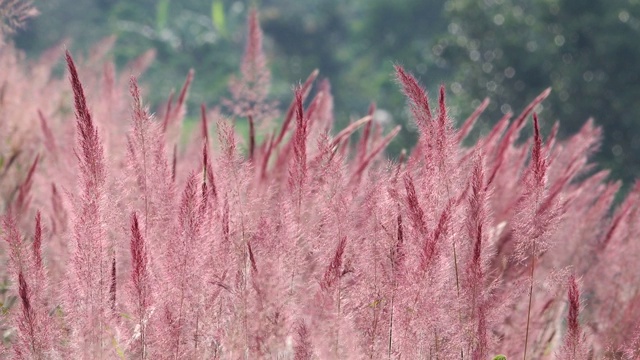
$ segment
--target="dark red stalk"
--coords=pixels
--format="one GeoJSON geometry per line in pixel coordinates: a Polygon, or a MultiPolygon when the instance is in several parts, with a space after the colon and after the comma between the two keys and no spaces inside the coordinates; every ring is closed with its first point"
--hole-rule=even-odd
{"type": "MultiPolygon", "coordinates": [[[[443,142],[446,138],[445,132],[447,129],[447,120],[446,97],[445,86],[441,85],[439,89],[439,93],[438,102],[439,106],[437,123],[438,125],[438,132],[437,137],[438,141],[443,142]]],[[[438,143],[438,148],[443,151],[447,150],[443,143],[438,143]]]]}
{"type": "Polygon", "coordinates": [[[208,124],[206,112],[206,107],[204,103],[202,103],[200,108],[201,112],[201,131],[203,140],[208,143],[209,139],[208,128],[208,124]]]}
{"type": "Polygon", "coordinates": [[[116,261],[115,257],[113,257],[111,265],[111,279],[109,292],[112,312],[116,310],[116,283],[116,261]]]}
{"type": "Polygon", "coordinates": [[[229,244],[230,240],[230,212],[228,199],[225,197],[223,206],[222,219],[222,227],[223,237],[225,244],[229,244]]]}
{"type": "Polygon", "coordinates": [[[298,196],[297,200],[298,208],[301,206],[303,187],[307,177],[307,149],[306,145],[308,133],[308,118],[305,116],[303,106],[303,94],[301,88],[297,88],[295,92],[296,104],[296,127],[293,139],[292,138],[294,157],[289,169],[290,178],[289,179],[290,185],[295,188],[298,196]]]}
{"type": "Polygon", "coordinates": [[[404,177],[404,182],[406,193],[406,200],[408,208],[408,212],[414,227],[418,230],[421,235],[424,236],[427,234],[427,229],[423,210],[419,203],[418,197],[414,185],[413,180],[407,172],[404,177]]]}
{"type": "Polygon", "coordinates": [[[258,272],[257,264],[255,258],[253,250],[250,242],[247,242],[247,246],[249,257],[250,262],[252,271],[256,273],[258,272]]]}
{"type": "Polygon", "coordinates": [[[22,270],[20,270],[18,276],[19,295],[22,305],[22,321],[26,328],[27,338],[30,344],[30,350],[34,356],[39,352],[36,343],[37,342],[36,335],[36,316],[32,308],[31,303],[32,293],[26,281],[22,270]]]}
{"type": "Polygon", "coordinates": [[[249,159],[252,163],[254,161],[255,141],[255,127],[254,120],[252,115],[248,115],[249,129],[249,159]]]}
{"type": "MultiPolygon", "coordinates": [[[[281,142],[288,130],[288,128],[296,113],[298,108],[298,101],[296,96],[290,105],[284,118],[283,124],[280,133],[277,138],[273,147],[277,147],[281,142]]],[[[312,84],[317,77],[319,72],[316,68],[309,76],[302,85],[298,89],[302,95],[302,99],[301,104],[306,98],[310,90],[312,84]]]]}
{"type": "Polygon", "coordinates": [[[580,304],[580,295],[575,275],[571,275],[569,281],[568,296],[569,306],[569,310],[567,319],[567,323],[568,335],[574,339],[579,338],[579,333],[580,333],[578,320],[580,304]]]}
{"type": "Polygon", "coordinates": [[[14,203],[15,216],[19,217],[21,215],[26,211],[29,206],[30,202],[30,194],[33,183],[33,177],[35,173],[36,168],[40,158],[40,155],[37,155],[28,171],[27,176],[18,189],[18,194],[17,198],[14,203]]]}
{"type": "Polygon", "coordinates": [[[534,112],[533,116],[534,122],[534,144],[532,152],[532,156],[533,170],[535,182],[536,186],[540,187],[544,186],[545,175],[546,171],[546,164],[545,160],[542,155],[542,139],[540,134],[538,118],[536,113],[534,112]]]}
{"type": "Polygon", "coordinates": [[[131,217],[131,233],[130,248],[132,263],[132,281],[136,287],[139,287],[146,276],[146,269],[147,259],[145,243],[140,230],[137,214],[134,212],[131,217]]]}
{"type": "Polygon", "coordinates": [[[177,148],[177,144],[174,144],[172,159],[172,182],[176,183],[175,182],[176,178],[177,158],[177,153],[178,149],[177,148]]]}
{"type": "Polygon", "coordinates": [[[397,235],[396,244],[392,254],[392,259],[394,270],[394,275],[400,274],[400,270],[404,257],[404,232],[402,216],[398,205],[398,213],[396,221],[397,221],[397,235]]]}
{"type": "Polygon", "coordinates": [[[41,215],[40,211],[38,211],[35,218],[36,222],[34,236],[33,249],[33,253],[36,267],[39,271],[43,270],[42,255],[42,232],[41,219],[41,215]]]}
{"type": "Polygon", "coordinates": [[[345,252],[347,238],[345,236],[340,239],[338,244],[332,260],[326,270],[324,274],[323,279],[321,282],[321,288],[326,291],[333,287],[338,280],[341,276],[343,258],[344,250],[345,252]]]}

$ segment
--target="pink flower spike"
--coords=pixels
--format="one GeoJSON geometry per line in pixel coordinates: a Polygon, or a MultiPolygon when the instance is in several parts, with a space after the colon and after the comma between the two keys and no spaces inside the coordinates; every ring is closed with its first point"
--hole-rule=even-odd
{"type": "Polygon", "coordinates": [[[323,279],[321,283],[321,288],[326,291],[332,288],[341,276],[344,251],[345,251],[347,238],[346,237],[342,237],[339,242],[334,254],[333,258],[330,263],[325,272],[323,279]]]}
{"type": "MultiPolygon", "coordinates": [[[[293,119],[295,114],[297,110],[298,102],[297,97],[294,97],[294,99],[290,105],[284,118],[281,130],[273,147],[276,147],[280,144],[287,132],[290,124],[293,119]]],[[[306,99],[309,93],[311,86],[317,77],[320,72],[316,69],[311,73],[305,81],[300,88],[300,92],[302,95],[302,103],[306,99]]]]}
{"type": "Polygon", "coordinates": [[[35,218],[36,222],[34,236],[33,247],[33,251],[36,268],[39,270],[43,270],[42,255],[42,234],[41,215],[40,211],[38,211],[35,218]]]}
{"type": "Polygon", "coordinates": [[[539,123],[538,118],[536,113],[533,114],[534,124],[534,144],[532,152],[532,158],[533,172],[535,180],[535,184],[540,187],[544,186],[547,165],[542,153],[542,141],[539,128],[539,123]]]}
{"type": "Polygon", "coordinates": [[[41,110],[38,110],[38,116],[40,121],[40,125],[44,138],[45,147],[49,153],[51,153],[55,158],[57,155],[57,147],[55,138],[51,129],[49,126],[47,119],[41,110]]]}
{"type": "Polygon", "coordinates": [[[208,129],[208,124],[206,112],[206,106],[203,102],[200,107],[201,111],[201,131],[203,140],[208,143],[209,138],[208,129]]]}
{"type": "Polygon", "coordinates": [[[105,174],[103,149],[98,135],[98,131],[95,127],[89,110],[83,88],[78,75],[77,69],[69,52],[67,50],[66,55],[66,59],[70,75],[70,80],[74,94],[77,134],[78,143],[81,153],[78,155],[81,165],[80,165],[87,188],[94,188],[100,186],[104,183],[105,174]]]}
{"type": "Polygon", "coordinates": [[[578,360],[587,359],[588,357],[589,350],[585,343],[585,338],[579,322],[579,318],[581,305],[580,296],[580,292],[577,281],[574,274],[571,274],[568,280],[568,289],[567,293],[568,301],[567,329],[562,346],[560,350],[559,359],[578,360]]]}
{"type": "Polygon", "coordinates": [[[145,310],[148,304],[147,293],[144,293],[148,290],[146,285],[147,277],[147,252],[145,242],[141,233],[138,221],[137,214],[134,212],[131,217],[131,234],[130,247],[132,266],[131,278],[136,294],[139,306],[145,310]]]}
{"type": "Polygon", "coordinates": [[[308,133],[308,119],[304,113],[303,104],[303,96],[302,89],[299,87],[295,89],[296,109],[296,127],[293,139],[292,140],[293,144],[294,158],[289,170],[290,175],[289,182],[298,192],[298,203],[300,203],[302,189],[307,177],[307,149],[306,145],[308,133]]]}
{"type": "Polygon", "coordinates": [[[403,91],[409,100],[409,104],[415,121],[417,125],[422,131],[424,135],[428,134],[428,124],[432,119],[431,109],[430,108],[426,91],[421,87],[416,79],[410,74],[405,71],[401,66],[395,64],[396,76],[402,87],[403,91]]]}
{"type": "Polygon", "coordinates": [[[38,163],[40,159],[40,155],[37,155],[28,171],[27,176],[18,189],[18,195],[14,203],[13,209],[15,216],[20,217],[28,208],[30,204],[31,200],[30,194],[33,183],[33,179],[36,168],[38,163]]]}

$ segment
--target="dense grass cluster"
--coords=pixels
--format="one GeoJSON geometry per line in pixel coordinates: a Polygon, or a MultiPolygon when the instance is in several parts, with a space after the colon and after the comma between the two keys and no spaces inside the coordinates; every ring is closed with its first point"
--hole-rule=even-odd
{"type": "MultiPolygon", "coordinates": [[[[8,46],[1,53],[0,173],[2,209],[0,261],[8,266],[0,274],[9,286],[1,292],[4,355],[8,358],[41,359],[71,358],[182,359],[236,358],[333,359],[363,358],[446,359],[487,359],[501,353],[512,359],[640,359],[640,313],[639,216],[640,186],[636,186],[615,210],[611,208],[620,184],[606,182],[607,171],[596,171],[587,159],[598,147],[600,132],[590,121],[570,139],[557,139],[558,126],[544,139],[534,109],[550,93],[546,90],[515,118],[509,113],[471,147],[462,144],[489,101],[485,101],[457,130],[448,114],[443,87],[434,106],[417,80],[399,65],[395,73],[421,137],[417,146],[395,162],[384,159],[384,150],[399,129],[385,130],[375,119],[375,107],[340,131],[333,131],[332,98],[327,79],[316,84],[317,70],[296,88],[287,112],[280,116],[268,98],[269,79],[256,12],[249,15],[249,34],[240,76],[231,82],[231,98],[220,102],[224,107],[201,107],[199,129],[183,137],[181,131],[189,85],[198,79],[191,72],[174,102],[173,95],[156,117],[144,106],[136,78],[117,77],[111,65],[102,61],[105,43],[78,67],[69,53],[65,54],[71,86],[51,76],[58,50],[44,56],[40,63],[28,65],[8,46]],[[235,122],[248,122],[247,138],[236,133],[235,122]]],[[[128,73],[141,71],[147,58],[132,64],[128,73]]]]}

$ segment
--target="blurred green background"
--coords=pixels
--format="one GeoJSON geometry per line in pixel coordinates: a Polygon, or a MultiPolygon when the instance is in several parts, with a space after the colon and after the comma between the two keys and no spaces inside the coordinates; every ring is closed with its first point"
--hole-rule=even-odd
{"type": "Polygon", "coordinates": [[[403,99],[392,76],[393,64],[397,62],[413,72],[432,93],[442,82],[447,86],[452,117],[461,122],[485,96],[493,101],[480,122],[485,129],[508,111],[518,112],[539,93],[551,85],[553,92],[540,110],[547,132],[555,121],[561,120],[561,137],[573,133],[591,116],[604,128],[604,142],[596,160],[604,167],[612,168],[614,177],[629,182],[640,175],[640,42],[640,0],[278,0],[266,1],[195,0],[43,0],[33,2],[42,15],[31,20],[12,39],[31,58],[60,42],[76,53],[87,52],[90,47],[104,37],[115,34],[118,39],[112,55],[120,66],[151,48],[157,51],[156,61],[141,79],[149,90],[147,100],[157,107],[172,90],[180,87],[189,69],[194,67],[196,74],[190,98],[190,113],[196,115],[196,104],[218,105],[222,97],[228,97],[227,84],[230,75],[237,73],[244,46],[246,14],[251,5],[258,6],[265,35],[265,48],[274,79],[272,95],[283,107],[290,101],[292,84],[304,79],[315,67],[332,83],[338,127],[365,114],[371,101],[375,101],[389,125],[402,124],[403,130],[390,149],[391,157],[416,142],[416,131],[408,119],[403,99]]]}

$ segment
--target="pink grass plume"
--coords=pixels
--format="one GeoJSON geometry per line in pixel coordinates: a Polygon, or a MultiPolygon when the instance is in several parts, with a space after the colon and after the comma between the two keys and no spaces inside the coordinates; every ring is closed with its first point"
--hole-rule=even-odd
{"type": "Polygon", "coordinates": [[[567,293],[568,303],[567,326],[567,331],[564,336],[563,344],[560,350],[558,357],[559,359],[576,360],[588,359],[588,349],[585,343],[585,337],[580,324],[579,318],[581,307],[580,292],[575,275],[571,274],[568,280],[568,289],[567,293]]]}
{"type": "Polygon", "coordinates": [[[418,127],[423,133],[425,135],[429,134],[428,128],[428,124],[432,119],[432,115],[426,91],[421,87],[416,79],[412,75],[408,73],[399,65],[395,65],[396,75],[397,79],[402,87],[404,94],[408,98],[411,111],[418,127]]]}
{"type": "Polygon", "coordinates": [[[22,236],[17,224],[16,220],[12,214],[2,216],[2,236],[9,247],[10,260],[8,268],[10,269],[20,303],[20,310],[15,309],[11,317],[13,323],[17,330],[17,338],[13,347],[13,351],[16,358],[45,359],[56,355],[55,342],[59,340],[55,335],[53,319],[48,315],[47,302],[43,296],[47,286],[44,269],[42,265],[42,255],[41,251],[42,231],[40,220],[40,212],[36,216],[35,234],[31,253],[26,251],[22,236]]]}
{"type": "Polygon", "coordinates": [[[298,195],[297,203],[299,208],[302,200],[302,194],[307,175],[307,146],[308,124],[308,119],[304,113],[302,88],[299,87],[295,89],[296,107],[296,127],[293,139],[292,138],[294,155],[289,168],[289,184],[295,191],[298,195]]]}
{"type": "Polygon", "coordinates": [[[66,56],[75,103],[76,115],[77,145],[76,154],[80,170],[80,197],[76,205],[73,227],[74,249],[72,276],[68,279],[70,290],[67,297],[70,315],[77,318],[73,323],[72,332],[79,356],[84,357],[90,354],[100,354],[114,350],[107,345],[108,331],[113,328],[111,323],[112,305],[112,258],[108,256],[109,246],[106,234],[106,211],[104,203],[106,180],[106,170],[103,147],[89,110],[83,88],[71,55],[67,51],[66,56]]]}
{"type": "Polygon", "coordinates": [[[37,155],[28,171],[25,179],[20,185],[18,189],[18,193],[13,205],[13,211],[15,216],[19,217],[25,214],[31,202],[31,188],[32,190],[34,175],[41,156],[37,155]]]}
{"type": "Polygon", "coordinates": [[[150,315],[150,309],[153,304],[152,291],[152,285],[150,280],[148,267],[149,263],[147,245],[141,232],[136,212],[131,215],[131,235],[130,239],[131,269],[131,297],[136,324],[139,334],[133,351],[140,354],[141,358],[146,359],[150,350],[150,338],[148,329],[148,318],[150,315]]]}

